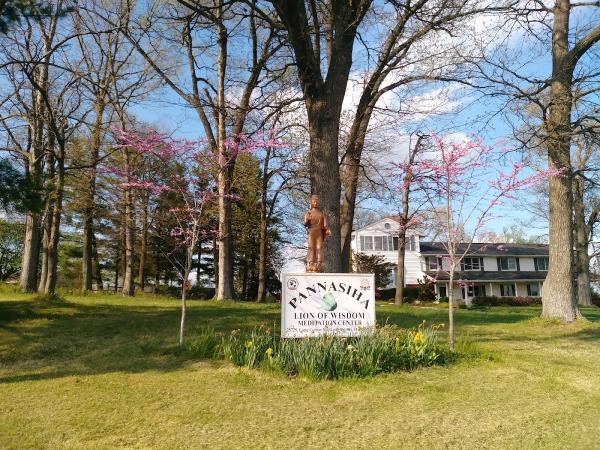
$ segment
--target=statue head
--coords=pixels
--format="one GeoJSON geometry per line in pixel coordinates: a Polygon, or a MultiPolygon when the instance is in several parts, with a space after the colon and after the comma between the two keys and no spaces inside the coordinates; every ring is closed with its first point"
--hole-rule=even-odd
{"type": "Polygon", "coordinates": [[[309,203],[311,208],[318,208],[319,206],[319,196],[316,194],[312,194],[310,197],[309,203]]]}

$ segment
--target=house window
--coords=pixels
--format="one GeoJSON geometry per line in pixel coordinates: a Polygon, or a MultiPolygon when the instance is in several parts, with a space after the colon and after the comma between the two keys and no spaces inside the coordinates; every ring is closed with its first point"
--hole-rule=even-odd
{"type": "Polygon", "coordinates": [[[415,242],[415,238],[414,236],[410,236],[406,238],[406,249],[409,251],[415,251],[416,247],[415,242]]]}
{"type": "Polygon", "coordinates": [[[515,286],[514,284],[501,284],[500,287],[500,295],[503,296],[514,296],[516,295],[515,286]]]}
{"type": "Polygon", "coordinates": [[[447,291],[446,286],[438,286],[438,296],[441,298],[447,298],[447,291]]]}
{"type": "Polygon", "coordinates": [[[373,240],[372,236],[362,236],[360,237],[361,245],[361,251],[371,250],[372,252],[373,248],[373,240]]]}
{"type": "Polygon", "coordinates": [[[518,270],[518,259],[514,257],[501,257],[497,259],[498,269],[500,271],[513,271],[518,270]]]}
{"type": "Polygon", "coordinates": [[[529,296],[533,296],[535,297],[540,296],[540,288],[539,283],[530,283],[528,284],[527,285],[527,295],[529,296]]]}
{"type": "Polygon", "coordinates": [[[466,271],[473,271],[482,270],[482,259],[478,257],[465,257],[461,262],[461,270],[466,271]]]}
{"type": "Polygon", "coordinates": [[[474,295],[477,297],[485,297],[486,295],[485,285],[475,285],[474,288],[474,295]]]}
{"type": "Polygon", "coordinates": [[[385,223],[384,226],[385,229],[390,229],[390,227],[391,227],[389,223],[385,223]]]}
{"type": "Polygon", "coordinates": [[[534,262],[535,270],[538,271],[548,271],[549,262],[549,258],[545,257],[540,257],[538,258],[534,258],[534,262]]]}
{"type": "Polygon", "coordinates": [[[374,236],[374,250],[377,251],[382,251],[383,249],[383,236],[374,236]]]}
{"type": "Polygon", "coordinates": [[[442,258],[434,257],[428,257],[428,270],[433,270],[433,271],[437,270],[441,267],[441,263],[440,259],[442,258]]]}

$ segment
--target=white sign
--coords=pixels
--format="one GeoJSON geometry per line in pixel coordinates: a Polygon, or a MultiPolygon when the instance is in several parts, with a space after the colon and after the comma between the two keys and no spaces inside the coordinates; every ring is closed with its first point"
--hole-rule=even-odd
{"type": "Polygon", "coordinates": [[[282,311],[281,334],[283,338],[311,337],[326,334],[333,334],[341,336],[356,336],[369,327],[375,325],[375,290],[373,274],[317,273],[287,273],[282,275],[282,311]]]}

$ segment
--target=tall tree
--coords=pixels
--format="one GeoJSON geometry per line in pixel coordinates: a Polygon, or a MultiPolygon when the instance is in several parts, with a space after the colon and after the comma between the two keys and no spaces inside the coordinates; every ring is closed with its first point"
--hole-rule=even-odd
{"type": "Polygon", "coordinates": [[[485,50],[479,57],[464,55],[473,65],[486,90],[495,97],[509,97],[508,117],[516,115],[519,121],[525,113],[530,118],[534,109],[539,120],[530,122],[523,145],[536,153],[543,149],[549,163],[561,170],[561,175],[549,177],[549,270],[544,284],[542,316],[568,322],[573,321],[582,316],[577,308],[576,287],[576,263],[574,258],[573,187],[572,141],[574,136],[598,130],[597,119],[590,122],[590,108],[582,107],[597,95],[598,72],[594,61],[598,58],[593,52],[600,40],[600,27],[597,23],[600,7],[592,2],[572,2],[568,0],[556,0],[552,3],[531,0],[512,4],[512,9],[495,35],[513,36],[516,24],[521,28],[518,39],[513,39],[507,47],[506,41],[485,50]],[[547,75],[539,71],[550,59],[551,73],[547,75]],[[572,16],[573,10],[579,10],[580,14],[572,16]]]}
{"type": "Polygon", "coordinates": [[[568,41],[571,34],[570,17],[571,9],[576,6],[568,0],[556,0],[553,8],[552,45],[552,73],[550,82],[549,106],[544,125],[547,136],[545,142],[549,162],[565,172],[566,176],[550,177],[549,194],[549,254],[550,264],[542,295],[543,306],[542,317],[555,318],[568,322],[580,317],[575,292],[574,277],[575,271],[573,256],[573,209],[571,152],[572,112],[574,101],[573,89],[575,69],[582,56],[595,44],[600,40],[600,25],[592,29],[582,37],[574,42],[568,41]]]}
{"type": "Polygon", "coordinates": [[[394,190],[394,194],[399,194],[401,199],[400,212],[398,219],[399,223],[398,236],[398,250],[396,280],[395,305],[402,305],[404,292],[406,243],[407,232],[410,228],[414,228],[415,221],[418,210],[410,201],[411,193],[418,184],[414,172],[416,166],[418,154],[423,152],[422,144],[425,137],[423,135],[419,135],[415,144],[409,147],[409,152],[406,161],[393,164],[392,174],[397,176],[401,179],[392,181],[395,183],[394,190]]]}
{"type": "Polygon", "coordinates": [[[327,241],[325,250],[326,272],[342,272],[340,221],[340,205],[341,187],[338,156],[339,152],[339,135],[342,106],[353,60],[353,50],[359,27],[371,6],[372,0],[364,0],[317,2],[309,0],[271,0],[287,32],[287,38],[293,50],[299,80],[304,94],[309,126],[310,151],[309,156],[311,191],[319,196],[322,208],[329,216],[332,235],[327,241]],[[324,42],[325,62],[324,64],[321,47],[324,42]]]}

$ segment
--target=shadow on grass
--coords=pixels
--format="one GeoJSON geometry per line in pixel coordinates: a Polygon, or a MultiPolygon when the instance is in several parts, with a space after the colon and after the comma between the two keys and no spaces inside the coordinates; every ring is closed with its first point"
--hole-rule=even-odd
{"type": "MultiPolygon", "coordinates": [[[[97,299],[90,299],[89,303],[85,300],[47,304],[26,300],[0,302],[0,361],[5,369],[0,384],[109,373],[117,371],[136,373],[147,371],[175,371],[194,363],[193,359],[176,351],[180,314],[178,302],[149,305],[132,298],[130,305],[103,303],[97,299]]],[[[278,332],[280,317],[279,305],[259,305],[246,303],[191,301],[188,313],[186,336],[190,341],[202,333],[202,327],[210,327],[218,333],[226,334],[235,329],[250,330],[260,325],[266,325],[278,332]]],[[[456,310],[457,329],[463,326],[473,327],[482,339],[531,339],[531,335],[523,338],[519,333],[497,336],[498,330],[486,329],[491,326],[516,324],[539,316],[540,308],[487,308],[471,310],[456,310]]],[[[407,328],[417,326],[424,320],[429,324],[447,322],[447,309],[404,306],[400,308],[377,305],[378,322],[394,324],[407,328]]],[[[567,336],[588,341],[597,340],[600,336],[600,329],[589,329],[572,333],[567,336]]],[[[593,321],[600,321],[600,310],[584,312],[593,321]]],[[[559,339],[562,335],[547,339],[559,339]]]]}
{"type": "MultiPolygon", "coordinates": [[[[28,372],[0,377],[0,383],[56,378],[75,375],[89,375],[120,371],[136,373],[149,370],[172,371],[194,362],[177,351],[180,311],[177,302],[170,306],[146,306],[134,303],[130,306],[65,302],[58,304],[45,304],[25,300],[19,301],[0,302],[0,363],[10,372],[21,372],[21,367],[25,364],[28,372]]],[[[201,327],[209,327],[220,333],[226,333],[237,328],[249,330],[262,324],[269,326],[279,322],[279,311],[276,305],[257,307],[240,304],[222,305],[210,302],[192,302],[188,310],[186,333],[188,340],[201,333],[201,327]]]]}

